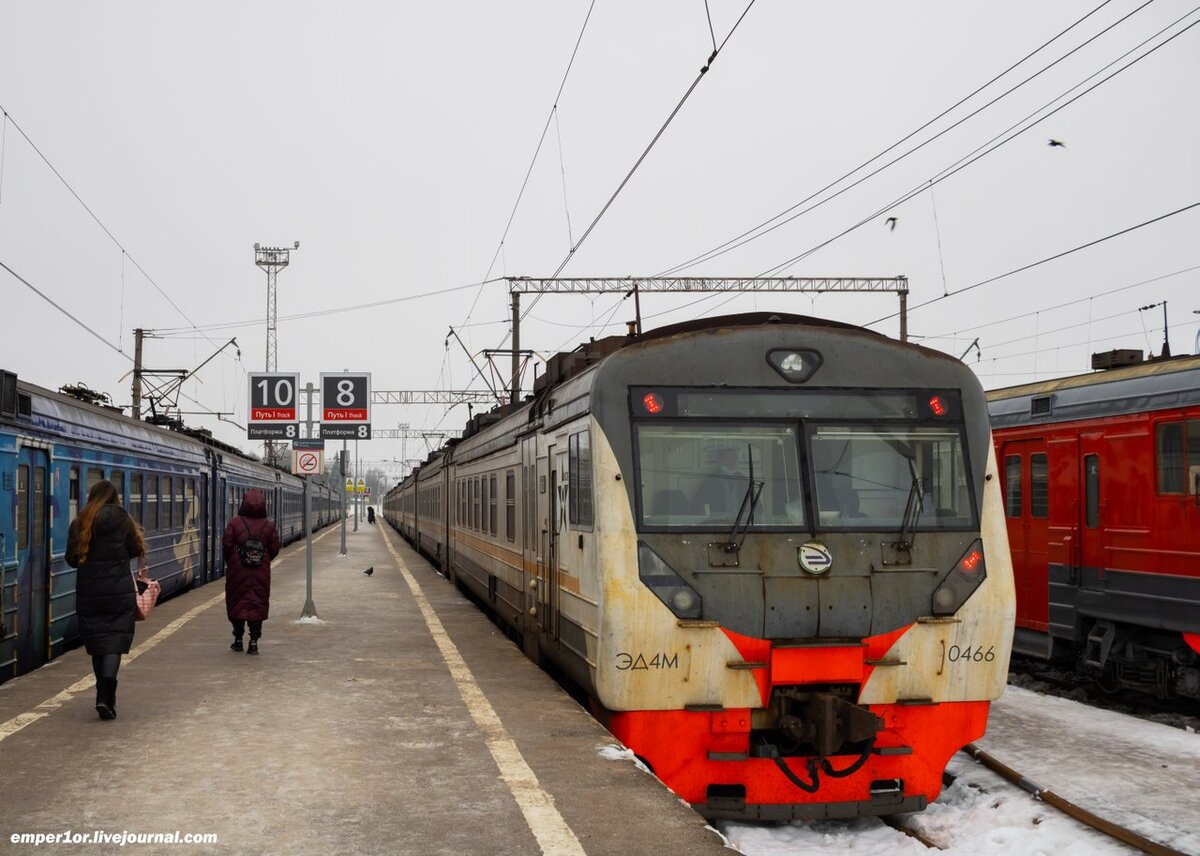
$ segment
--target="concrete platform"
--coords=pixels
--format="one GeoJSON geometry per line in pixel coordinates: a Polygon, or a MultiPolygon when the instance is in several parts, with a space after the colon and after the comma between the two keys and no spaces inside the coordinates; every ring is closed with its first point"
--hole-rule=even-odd
{"type": "Polygon", "coordinates": [[[631,761],[602,754],[613,738],[383,523],[347,532],[348,557],[338,557],[339,529],[331,526],[314,537],[314,601],[322,623],[297,623],[306,597],[304,542],[287,547],[273,566],[271,611],[258,657],[233,653],[220,583],[161,604],[138,631],[119,676],[118,719],[103,723],[96,716],[90,661],[81,648],[28,675],[0,686],[0,852],[58,853],[463,854],[714,854],[730,852],[699,816],[631,761]],[[173,834],[217,835],[215,844],[13,843],[13,834],[173,834]]]}

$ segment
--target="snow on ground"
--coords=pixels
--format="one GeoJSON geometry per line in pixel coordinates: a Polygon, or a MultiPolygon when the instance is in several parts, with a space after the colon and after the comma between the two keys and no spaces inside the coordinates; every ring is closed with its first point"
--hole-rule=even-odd
{"type": "MultiPolygon", "coordinates": [[[[1200,856],[1200,735],[1012,687],[993,705],[988,734],[976,745],[1041,786],[1100,816],[1129,827],[1159,843],[1200,856]]],[[[905,823],[946,849],[940,852],[957,856],[1000,854],[1019,856],[1099,856],[1135,853],[1134,849],[1084,827],[960,753],[952,757],[948,770],[957,778],[925,812],[907,816],[905,823]]],[[[717,825],[733,846],[748,856],[829,856],[852,853],[856,856],[906,856],[931,852],[922,844],[872,818],[841,822],[800,822],[777,826],[725,822],[717,825]]]]}

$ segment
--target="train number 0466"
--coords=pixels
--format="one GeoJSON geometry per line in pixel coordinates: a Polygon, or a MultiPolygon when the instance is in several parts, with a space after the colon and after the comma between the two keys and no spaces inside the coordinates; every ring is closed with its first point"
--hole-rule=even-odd
{"type": "Polygon", "coordinates": [[[616,668],[623,671],[630,670],[673,669],[678,668],[678,654],[656,653],[649,659],[642,653],[618,652],[616,656],[616,668]]]}
{"type": "Polygon", "coordinates": [[[982,645],[961,647],[957,645],[951,645],[947,653],[947,659],[951,662],[991,662],[995,660],[994,646],[989,646],[985,651],[982,645]]]}

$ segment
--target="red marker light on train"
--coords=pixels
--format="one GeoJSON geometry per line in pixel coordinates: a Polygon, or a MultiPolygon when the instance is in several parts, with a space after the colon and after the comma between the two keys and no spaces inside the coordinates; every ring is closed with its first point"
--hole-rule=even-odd
{"type": "Polygon", "coordinates": [[[982,562],[983,556],[981,551],[977,550],[972,550],[961,559],[959,564],[961,569],[969,573],[977,571],[982,562]]]}
{"type": "Polygon", "coordinates": [[[929,406],[932,412],[936,416],[944,416],[948,411],[946,403],[940,396],[934,395],[929,400],[929,406]]]}
{"type": "Polygon", "coordinates": [[[644,395],[642,399],[643,406],[648,413],[652,414],[656,414],[662,411],[663,407],[663,400],[658,394],[651,392],[644,395]]]}

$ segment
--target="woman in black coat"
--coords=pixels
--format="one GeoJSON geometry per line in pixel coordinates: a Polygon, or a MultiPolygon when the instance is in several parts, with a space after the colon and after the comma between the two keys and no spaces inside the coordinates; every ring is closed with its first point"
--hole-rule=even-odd
{"type": "Polygon", "coordinates": [[[87,651],[92,657],[97,689],[95,707],[101,719],[110,720],[116,718],[115,697],[121,655],[130,651],[134,634],[135,612],[135,590],[130,568],[131,559],[145,555],[145,544],[139,527],[120,504],[116,485],[103,479],[91,488],[84,507],[69,527],[66,561],[78,570],[76,581],[76,612],[80,633],[87,651]]]}
{"type": "Polygon", "coordinates": [[[265,497],[260,489],[250,489],[245,493],[237,515],[228,523],[223,535],[223,553],[226,565],[226,595],[227,615],[233,627],[234,641],[229,648],[237,653],[243,650],[243,635],[248,622],[250,639],[246,654],[257,656],[263,621],[268,618],[270,593],[270,562],[280,552],[281,544],[276,527],[267,517],[265,497]]]}

